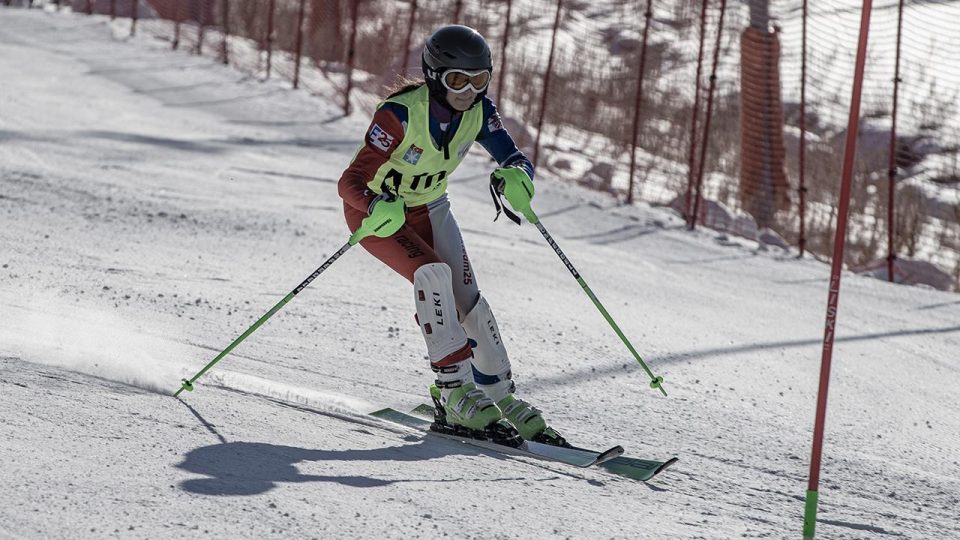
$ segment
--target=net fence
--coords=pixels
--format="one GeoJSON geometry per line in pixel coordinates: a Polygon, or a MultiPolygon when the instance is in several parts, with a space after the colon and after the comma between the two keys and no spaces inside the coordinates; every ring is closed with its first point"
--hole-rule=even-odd
{"type": "MultiPolygon", "coordinates": [[[[792,245],[825,260],[831,255],[861,6],[856,0],[741,0],[603,0],[141,0],[72,0],[73,11],[138,18],[137,29],[168,41],[174,49],[211,56],[261,78],[284,78],[297,87],[341,103],[345,113],[372,114],[375,104],[404,77],[419,79],[422,42],[437,27],[454,22],[474,27],[487,38],[494,55],[494,78],[490,89],[517,144],[536,160],[541,181],[561,180],[580,183],[623,200],[671,206],[693,223],[739,235],[792,245]]],[[[883,274],[891,254],[899,261],[895,279],[921,281],[940,288],[960,289],[960,109],[960,3],[943,0],[882,1],[874,4],[863,92],[846,261],[851,268],[883,274]]]]}

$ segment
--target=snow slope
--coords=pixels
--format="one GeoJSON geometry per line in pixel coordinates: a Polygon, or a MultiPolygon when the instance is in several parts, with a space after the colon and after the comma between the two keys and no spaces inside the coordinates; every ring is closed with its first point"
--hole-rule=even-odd
{"type": "MultiPolygon", "coordinates": [[[[422,537],[531,538],[669,538],[798,537],[801,527],[828,273],[826,265],[681,226],[680,219],[659,208],[611,206],[608,199],[540,177],[536,206],[545,224],[657,373],[671,396],[662,399],[533,227],[494,222],[486,184],[491,163],[476,151],[451,180],[451,195],[483,290],[496,311],[521,391],[573,440],[590,447],[618,441],[635,457],[680,456],[679,464],[647,485],[603,473],[504,457],[429,438],[364,415],[380,406],[411,407],[424,400],[431,376],[415,324],[408,285],[359,248],[348,253],[178,401],[169,395],[347,240],[335,183],[365,128],[366,117],[341,118],[337,106],[272,83],[261,84],[210,59],[169,52],[164,43],[118,37],[106,19],[0,8],[0,510],[0,538],[156,538],[186,535],[232,538],[422,537]]],[[[960,302],[951,294],[844,275],[817,532],[824,538],[951,538],[960,536],[960,403],[960,302]]]]}

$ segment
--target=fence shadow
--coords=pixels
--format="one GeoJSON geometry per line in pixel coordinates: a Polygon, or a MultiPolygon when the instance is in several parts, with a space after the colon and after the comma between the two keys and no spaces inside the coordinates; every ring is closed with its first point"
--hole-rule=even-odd
{"type": "MultiPolygon", "coordinates": [[[[698,359],[713,358],[772,349],[795,348],[821,345],[822,338],[785,341],[746,344],[729,347],[705,349],[680,353],[652,360],[653,367],[662,366],[698,359]]],[[[567,372],[556,376],[540,378],[535,384],[547,386],[564,385],[572,381],[583,381],[608,377],[612,374],[640,368],[635,362],[600,368],[595,366],[567,372]]],[[[907,336],[954,333],[960,333],[960,326],[886,332],[834,338],[837,343],[866,341],[907,336]]],[[[960,370],[960,362],[952,366],[944,362],[936,363],[950,369],[960,370]]],[[[629,356],[624,354],[623,359],[628,360],[629,356]]]]}
{"type": "Polygon", "coordinates": [[[133,88],[132,93],[150,95],[171,92],[183,92],[205,87],[217,87],[220,83],[216,81],[208,81],[204,82],[181,85],[152,88],[133,88]]]}
{"type": "Polygon", "coordinates": [[[662,231],[660,227],[649,227],[633,224],[629,224],[618,228],[607,231],[582,235],[566,237],[571,240],[583,240],[596,245],[605,245],[628,241],[643,236],[662,231]]]}
{"type": "MultiPolygon", "coordinates": [[[[125,132],[101,130],[64,131],[64,137],[75,137],[108,140],[150,146],[164,147],[172,150],[208,154],[217,154],[226,152],[228,146],[286,146],[304,148],[336,148],[353,147],[357,144],[355,140],[339,140],[319,138],[296,137],[288,138],[272,138],[231,137],[220,139],[190,140],[186,139],[177,139],[125,132]]],[[[32,140],[54,142],[59,138],[47,135],[42,137],[0,130],[0,139],[32,140]]]]}
{"type": "Polygon", "coordinates": [[[922,310],[937,309],[943,307],[951,306],[960,305],[960,300],[955,301],[947,302],[927,305],[916,308],[914,309],[918,310],[922,310]]]}
{"type": "Polygon", "coordinates": [[[243,101],[268,97],[274,95],[285,92],[285,90],[279,89],[272,89],[262,92],[245,95],[240,95],[217,99],[201,100],[188,102],[168,103],[165,105],[169,107],[182,108],[203,107],[237,103],[243,101]]]}

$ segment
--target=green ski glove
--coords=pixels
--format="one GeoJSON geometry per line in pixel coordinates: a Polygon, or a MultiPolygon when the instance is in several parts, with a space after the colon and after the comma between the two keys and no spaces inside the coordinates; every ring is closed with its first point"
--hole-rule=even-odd
{"type": "Polygon", "coordinates": [[[403,225],[405,221],[405,205],[402,199],[391,194],[382,194],[373,200],[368,210],[369,214],[350,238],[351,244],[355,244],[367,236],[376,236],[382,238],[389,237],[398,231],[403,225]]]}
{"type": "Polygon", "coordinates": [[[536,224],[539,220],[531,207],[531,202],[534,195],[534,184],[525,170],[518,167],[506,167],[493,170],[492,176],[498,183],[495,189],[506,197],[514,211],[520,213],[530,222],[536,224]]]}

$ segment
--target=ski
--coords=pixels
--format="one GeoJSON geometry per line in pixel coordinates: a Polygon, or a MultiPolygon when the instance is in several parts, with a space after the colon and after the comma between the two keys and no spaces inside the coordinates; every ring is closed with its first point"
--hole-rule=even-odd
{"type": "Polygon", "coordinates": [[[538,459],[559,462],[582,468],[590,467],[619,456],[623,453],[623,448],[618,446],[603,452],[596,452],[588,450],[558,447],[530,441],[525,441],[517,448],[487,440],[477,439],[451,434],[437,432],[430,430],[431,421],[423,418],[388,408],[371,413],[372,416],[427,432],[433,435],[462,442],[473,446],[508,454],[531,457],[538,459]]]}
{"type": "MultiPolygon", "coordinates": [[[[531,441],[525,441],[528,447],[534,449],[534,453],[541,455],[556,453],[554,449],[561,448],[572,452],[565,452],[566,459],[562,458],[557,460],[583,467],[588,467],[598,465],[620,456],[624,453],[623,447],[619,445],[610,448],[604,451],[598,451],[570,446],[562,447],[531,441]]],[[[427,419],[433,419],[435,414],[434,406],[426,404],[421,404],[413,410],[412,414],[427,419]]]]}
{"type": "Polygon", "coordinates": [[[419,406],[409,414],[389,408],[370,413],[372,416],[426,432],[438,436],[497,452],[562,463],[582,468],[599,466],[617,475],[636,480],[647,481],[674,463],[677,457],[664,462],[623,457],[624,449],[618,445],[604,451],[598,451],[575,447],[559,447],[526,440],[517,448],[490,441],[437,432],[430,430],[434,411],[432,406],[424,404],[419,406]]]}
{"type": "MultiPolygon", "coordinates": [[[[621,456],[625,452],[621,446],[615,446],[609,450],[602,452],[576,447],[570,449],[591,454],[598,454],[597,461],[590,465],[597,465],[616,475],[640,481],[645,481],[649,480],[678,461],[678,457],[672,457],[664,461],[648,460],[621,456]],[[612,452],[619,449],[617,453],[612,452]]],[[[434,406],[422,403],[411,412],[428,419],[432,419],[434,415],[434,406]]],[[[527,441],[529,445],[534,444],[542,447],[553,448],[557,447],[527,441]]]]}

